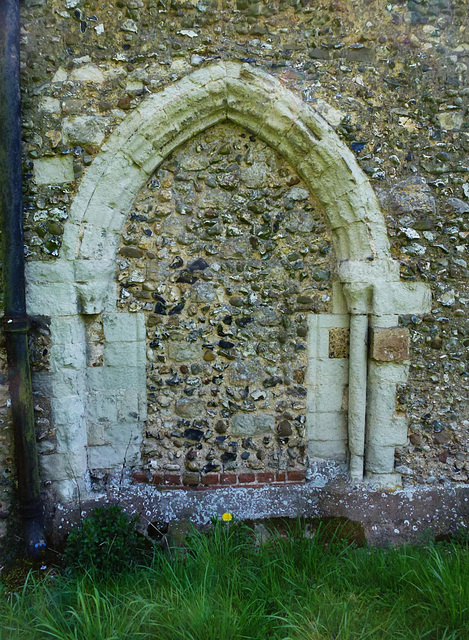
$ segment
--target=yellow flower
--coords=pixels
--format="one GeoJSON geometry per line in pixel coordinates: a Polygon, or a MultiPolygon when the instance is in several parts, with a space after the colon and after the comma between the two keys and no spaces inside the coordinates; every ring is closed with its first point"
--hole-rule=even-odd
{"type": "Polygon", "coordinates": [[[230,522],[233,518],[233,516],[231,513],[227,512],[226,512],[222,514],[222,520],[226,522],[230,522]]]}

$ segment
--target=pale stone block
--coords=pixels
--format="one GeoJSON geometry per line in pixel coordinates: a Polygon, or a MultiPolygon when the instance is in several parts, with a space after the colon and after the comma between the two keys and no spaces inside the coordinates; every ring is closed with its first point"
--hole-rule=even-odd
{"type": "Polygon", "coordinates": [[[378,314],[420,314],[428,313],[431,309],[431,291],[429,287],[426,283],[414,282],[393,282],[380,284],[376,283],[373,290],[373,313],[378,314]]]}
{"type": "Polygon", "coordinates": [[[391,418],[376,421],[376,422],[373,426],[373,431],[368,438],[373,447],[383,446],[385,447],[390,446],[403,446],[407,444],[408,422],[406,418],[404,417],[391,416],[391,418]]]}
{"type": "Polygon", "coordinates": [[[72,262],[62,260],[58,260],[53,262],[25,262],[25,276],[28,283],[48,284],[49,283],[74,283],[74,271],[72,262]]]}
{"type": "Polygon", "coordinates": [[[394,468],[394,446],[385,446],[368,444],[366,451],[366,471],[371,473],[386,474],[392,472],[394,468]]]}
{"type": "Polygon", "coordinates": [[[349,316],[346,314],[338,315],[340,314],[318,314],[318,324],[319,328],[349,328],[349,316]]]}
{"type": "MultiPolygon", "coordinates": [[[[398,281],[400,277],[399,263],[389,258],[387,259],[377,259],[365,262],[361,260],[357,261],[346,260],[339,264],[339,275],[341,283],[365,283],[376,284],[382,282],[384,286],[384,292],[392,281],[398,281]]],[[[395,314],[395,311],[390,312],[395,314]]]]}
{"type": "Polygon", "coordinates": [[[104,366],[125,367],[136,367],[140,364],[144,364],[146,360],[146,350],[145,343],[141,342],[110,342],[105,345],[104,354],[104,366]]]}
{"type": "Polygon", "coordinates": [[[113,392],[108,393],[102,392],[96,393],[88,393],[86,405],[87,419],[92,423],[117,422],[117,395],[113,392]]]}
{"type": "Polygon", "coordinates": [[[344,462],[347,457],[347,446],[345,440],[327,441],[320,441],[312,440],[308,442],[308,454],[310,458],[316,458],[334,460],[340,462],[344,462]]]}
{"type": "Polygon", "coordinates": [[[68,397],[76,394],[84,398],[85,388],[85,370],[61,369],[60,372],[48,373],[50,377],[50,386],[51,388],[50,395],[57,398],[68,397]]]}
{"type": "Polygon", "coordinates": [[[83,343],[69,343],[67,344],[53,344],[50,348],[50,368],[52,372],[58,372],[65,369],[80,370],[86,368],[86,345],[83,343]]]}
{"type": "Polygon", "coordinates": [[[87,443],[88,449],[95,446],[101,446],[107,444],[107,439],[105,435],[105,429],[106,423],[102,422],[98,423],[92,422],[89,419],[87,422],[87,443]]]}
{"type": "Polygon", "coordinates": [[[142,390],[140,389],[138,392],[138,409],[139,419],[143,421],[147,419],[147,410],[148,406],[146,389],[142,390]]]}
{"type": "Polygon", "coordinates": [[[95,315],[102,312],[108,306],[106,302],[109,296],[109,290],[108,281],[99,280],[86,283],[76,284],[77,301],[79,312],[84,315],[95,315]]]}
{"type": "Polygon", "coordinates": [[[135,133],[127,142],[123,151],[132,159],[134,163],[141,167],[147,174],[151,174],[163,159],[161,155],[158,154],[152,142],[139,133],[135,133]]]}
{"type": "Polygon", "coordinates": [[[343,290],[341,283],[337,282],[332,282],[332,299],[333,313],[338,315],[343,314],[347,314],[348,310],[346,299],[343,290]]]}
{"type": "Polygon", "coordinates": [[[170,360],[174,362],[190,362],[196,360],[201,359],[203,353],[201,343],[197,342],[177,341],[167,342],[167,353],[170,360]]]}
{"type": "Polygon", "coordinates": [[[227,63],[221,61],[206,67],[203,67],[192,73],[186,78],[193,83],[199,85],[204,85],[221,80],[225,80],[227,73],[227,69],[226,67],[227,63]]]}
{"type": "Polygon", "coordinates": [[[310,107],[307,103],[303,103],[303,106],[301,114],[301,122],[303,126],[310,130],[315,137],[320,140],[331,135],[332,131],[333,131],[330,125],[324,117],[320,114],[316,108],[310,107]]]}
{"type": "Polygon", "coordinates": [[[318,376],[317,375],[318,361],[316,358],[308,359],[308,364],[306,374],[306,384],[307,388],[312,390],[315,392],[317,385],[318,376]]]}
{"type": "Polygon", "coordinates": [[[163,107],[165,113],[169,119],[175,123],[178,129],[182,130],[186,123],[192,122],[195,118],[202,119],[209,116],[216,111],[226,111],[226,95],[224,89],[224,81],[210,83],[210,87],[203,86],[199,87],[192,85],[192,89],[184,95],[184,100],[174,99],[166,100],[163,107]]]}
{"type": "MultiPolygon", "coordinates": [[[[353,223],[335,227],[331,231],[332,238],[337,251],[339,260],[349,260],[353,261],[360,260],[368,260],[376,255],[373,241],[370,229],[366,223],[362,220],[353,223]]],[[[332,207],[327,205],[325,208],[325,213],[328,218],[332,217],[333,213],[332,207]]]]}
{"type": "Polygon", "coordinates": [[[65,227],[60,250],[60,256],[62,264],[66,260],[72,260],[74,259],[79,247],[81,227],[77,224],[72,223],[69,218],[65,227]]]}
{"type": "Polygon", "coordinates": [[[329,159],[324,158],[320,148],[316,146],[309,150],[309,153],[295,167],[298,174],[303,179],[316,197],[317,186],[320,182],[321,175],[325,170],[329,161],[329,159]]]}
{"type": "Polygon", "coordinates": [[[108,260],[82,260],[75,260],[75,274],[77,295],[80,312],[86,314],[95,314],[100,312],[106,308],[108,299],[114,284],[115,266],[115,262],[108,260]]]}
{"type": "Polygon", "coordinates": [[[328,359],[326,360],[318,360],[317,367],[317,378],[323,387],[344,386],[348,381],[348,361],[343,359],[328,359]]]}
{"type": "Polygon", "coordinates": [[[70,154],[65,156],[55,157],[45,157],[34,161],[35,178],[36,184],[41,185],[45,184],[48,185],[60,184],[72,182],[75,180],[73,165],[73,158],[70,154]]]}
{"type": "Polygon", "coordinates": [[[203,415],[206,409],[205,403],[203,399],[193,398],[181,398],[176,401],[174,410],[177,415],[183,418],[188,419],[196,419],[203,415]]]}
{"type": "Polygon", "coordinates": [[[126,394],[121,394],[116,397],[117,407],[117,422],[134,423],[138,420],[140,420],[139,411],[139,396],[136,390],[126,391],[126,394]]]}
{"type": "Polygon", "coordinates": [[[62,133],[65,142],[73,144],[98,146],[103,142],[105,135],[106,127],[110,119],[100,116],[93,115],[91,116],[74,116],[63,119],[62,133]]]}
{"type": "Polygon", "coordinates": [[[98,446],[88,446],[88,467],[93,470],[104,469],[120,469],[133,466],[139,462],[140,458],[140,445],[132,444],[129,445],[126,452],[112,444],[98,446]]]}
{"type": "Polygon", "coordinates": [[[167,144],[172,142],[177,137],[180,132],[179,128],[176,123],[170,119],[164,110],[165,103],[161,102],[159,109],[149,116],[148,120],[138,128],[138,134],[142,136],[150,142],[157,153],[164,159],[165,155],[162,150],[167,144]]]}
{"type": "Polygon", "coordinates": [[[277,142],[277,149],[281,156],[288,162],[294,166],[308,154],[313,146],[317,143],[318,139],[311,130],[302,120],[300,115],[298,120],[292,124],[290,128],[283,134],[277,142]]]}
{"type": "Polygon", "coordinates": [[[394,490],[402,487],[402,480],[401,475],[395,472],[380,474],[382,473],[373,473],[367,474],[367,479],[374,489],[376,488],[381,489],[390,490],[394,490]]]}
{"type": "MultiPolygon", "coordinates": [[[[148,175],[143,169],[132,162],[120,151],[114,155],[107,163],[103,172],[84,213],[83,220],[99,227],[104,225],[111,226],[112,217],[106,217],[103,223],[103,212],[114,210],[117,215],[125,213],[129,210],[137,193],[147,180],[148,175]]],[[[95,259],[100,257],[91,255],[89,257],[95,259]]],[[[112,259],[114,255],[110,254],[107,258],[112,259]]]]}
{"type": "Polygon", "coordinates": [[[347,301],[347,305],[350,313],[356,316],[366,316],[371,308],[372,292],[372,285],[359,282],[357,283],[348,283],[343,285],[343,291],[347,301]]]}
{"type": "Polygon", "coordinates": [[[370,315],[370,326],[374,328],[374,327],[381,328],[390,328],[397,327],[399,322],[399,317],[396,315],[387,314],[385,315],[370,315]]]}
{"type": "Polygon", "coordinates": [[[318,314],[310,314],[307,319],[308,323],[308,329],[307,340],[308,348],[307,346],[308,358],[309,360],[314,359],[318,357],[318,314]]]}
{"type": "Polygon", "coordinates": [[[73,70],[72,71],[69,76],[69,80],[76,82],[91,84],[103,84],[105,80],[104,76],[101,70],[96,65],[90,64],[86,64],[73,70]]]}
{"type": "Polygon", "coordinates": [[[275,418],[273,415],[263,414],[245,413],[247,414],[235,414],[231,420],[231,431],[233,435],[244,436],[250,436],[273,432],[275,425],[275,418]]]}
{"type": "MultiPolygon", "coordinates": [[[[329,356],[329,329],[319,328],[317,332],[317,357],[320,359],[327,359],[329,356]]],[[[321,317],[319,315],[319,323],[321,317]]]]}
{"type": "Polygon", "coordinates": [[[260,125],[258,118],[257,110],[253,109],[237,110],[228,108],[227,115],[228,121],[232,122],[237,125],[256,135],[257,135],[260,125]]]}
{"type": "Polygon", "coordinates": [[[134,465],[140,460],[140,448],[142,440],[141,427],[139,423],[122,423],[111,425],[106,427],[102,433],[95,434],[104,440],[105,444],[101,446],[88,446],[88,466],[92,469],[99,469],[122,468],[134,465]]]}
{"type": "Polygon", "coordinates": [[[442,129],[447,130],[460,130],[464,122],[464,115],[463,111],[445,111],[437,114],[437,118],[439,122],[442,129]]]}
{"type": "Polygon", "coordinates": [[[347,419],[345,413],[338,411],[333,411],[325,413],[307,413],[307,428],[308,440],[321,441],[326,441],[347,440],[347,419]]]}
{"type": "Polygon", "coordinates": [[[72,440],[77,434],[77,425],[81,424],[84,414],[84,403],[82,397],[74,395],[76,396],[71,396],[58,398],[58,397],[53,398],[51,403],[53,419],[56,426],[61,425],[67,426],[67,430],[70,434],[72,440]]]}
{"type": "Polygon", "coordinates": [[[118,298],[117,289],[117,282],[113,281],[107,285],[107,293],[104,294],[102,301],[102,308],[104,312],[115,313],[117,305],[116,303],[118,298]]]}
{"type": "Polygon", "coordinates": [[[367,402],[368,406],[368,441],[374,441],[380,431],[380,425],[389,425],[391,419],[395,410],[395,403],[396,387],[395,383],[386,381],[377,381],[374,379],[369,381],[369,385],[367,402]]]}
{"type": "Polygon", "coordinates": [[[406,382],[409,370],[409,363],[387,363],[369,362],[368,380],[370,385],[389,384],[401,384],[406,382]]]}
{"type": "Polygon", "coordinates": [[[39,110],[45,113],[52,114],[60,113],[61,109],[61,104],[59,99],[46,96],[39,102],[39,110]]]}
{"type": "Polygon", "coordinates": [[[162,147],[158,146],[158,151],[163,158],[167,157],[173,150],[203,131],[215,125],[225,121],[226,117],[224,109],[223,109],[208,115],[201,119],[195,119],[185,124],[184,128],[174,136],[167,141],[162,147]]]}
{"type": "Polygon", "coordinates": [[[114,230],[110,231],[101,227],[87,223],[83,225],[83,234],[78,257],[82,259],[87,259],[96,258],[105,260],[115,255],[117,246],[119,240],[120,234],[114,230]]]}
{"type": "Polygon", "coordinates": [[[81,447],[76,450],[71,449],[65,453],[57,453],[39,456],[39,462],[41,470],[41,476],[44,481],[55,482],[66,480],[70,483],[69,489],[73,496],[76,491],[79,481],[86,472],[86,451],[85,447],[81,447]]]}
{"type": "Polygon", "coordinates": [[[341,411],[344,406],[344,398],[345,388],[343,385],[337,384],[330,386],[325,386],[321,384],[317,386],[317,411],[322,412],[328,412],[341,411]]]}
{"type": "MultiPolygon", "coordinates": [[[[71,205],[69,213],[69,220],[67,224],[80,224],[83,219],[83,215],[86,210],[98,184],[102,181],[103,176],[106,172],[108,166],[111,162],[117,149],[109,150],[105,151],[107,143],[105,143],[98,154],[93,161],[91,165],[87,169],[81,182],[80,187],[71,205]]],[[[111,140],[117,135],[114,133],[110,138],[111,140]]]]}
{"type": "Polygon", "coordinates": [[[103,327],[105,339],[108,343],[115,342],[128,342],[145,341],[146,334],[145,323],[145,317],[143,313],[111,313],[103,315],[103,327]]]}
{"type": "MultiPolygon", "coordinates": [[[[264,91],[268,94],[273,93],[279,86],[279,82],[272,76],[261,69],[246,63],[243,63],[240,68],[238,76],[244,83],[249,90],[250,86],[254,89],[256,88],[264,91]]],[[[229,83],[233,76],[227,74],[227,87],[231,86],[229,83]]]]}
{"type": "MultiPolygon", "coordinates": [[[[303,103],[300,98],[281,86],[276,88],[271,100],[265,113],[262,117],[263,123],[259,132],[259,136],[265,140],[269,140],[270,143],[277,147],[282,139],[290,140],[289,135],[292,124],[298,120],[302,109],[303,103]]],[[[297,162],[303,155],[299,148],[296,157],[297,162]]]]}
{"type": "Polygon", "coordinates": [[[92,391],[105,390],[103,391],[116,390],[137,389],[144,392],[146,383],[146,375],[144,363],[138,367],[88,367],[87,372],[88,388],[92,391]]]}
{"type": "Polygon", "coordinates": [[[51,284],[32,282],[26,281],[26,305],[28,315],[48,316],[55,315],[74,315],[77,311],[76,297],[73,284],[69,283],[57,283],[51,284]]]}
{"type": "Polygon", "coordinates": [[[55,316],[51,318],[50,330],[53,344],[59,345],[60,344],[64,345],[72,343],[86,343],[85,329],[82,319],[78,316],[55,316]]]}

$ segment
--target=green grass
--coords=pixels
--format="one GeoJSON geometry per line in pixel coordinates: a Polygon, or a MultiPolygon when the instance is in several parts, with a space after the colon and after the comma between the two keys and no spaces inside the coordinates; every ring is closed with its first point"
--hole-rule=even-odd
{"type": "Polygon", "coordinates": [[[393,549],[356,548],[338,540],[326,542],[317,535],[309,539],[293,533],[286,538],[274,537],[262,544],[256,542],[245,526],[219,523],[209,535],[193,534],[184,550],[155,554],[151,562],[128,573],[99,580],[90,576],[61,574],[40,579],[32,572],[21,590],[12,592],[0,586],[0,640],[54,639],[59,640],[265,640],[366,640],[370,639],[403,640],[469,640],[469,546],[441,544],[393,549]]]}

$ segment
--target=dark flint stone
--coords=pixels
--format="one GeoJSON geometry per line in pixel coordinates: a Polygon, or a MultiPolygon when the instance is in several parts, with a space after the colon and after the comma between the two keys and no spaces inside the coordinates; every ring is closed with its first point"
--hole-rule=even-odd
{"type": "Polygon", "coordinates": [[[198,442],[203,438],[204,433],[202,430],[193,428],[189,428],[184,430],[184,437],[187,439],[192,440],[198,442]]]}
{"type": "Polygon", "coordinates": [[[441,421],[437,420],[433,420],[432,425],[433,429],[435,433],[438,433],[444,430],[445,428],[444,424],[441,421]]]}
{"type": "Polygon", "coordinates": [[[252,317],[244,317],[242,318],[237,318],[235,321],[237,326],[241,327],[241,328],[246,326],[250,323],[254,321],[254,318],[252,317]]]}
{"type": "Polygon", "coordinates": [[[184,263],[181,257],[179,256],[177,257],[176,257],[170,265],[170,268],[175,269],[182,267],[184,263]]]}
{"type": "Polygon", "coordinates": [[[159,301],[158,301],[155,306],[154,311],[156,314],[165,315],[166,315],[167,311],[166,310],[166,305],[163,303],[159,301]]]}
{"type": "Polygon", "coordinates": [[[362,151],[366,145],[368,143],[364,142],[360,142],[356,141],[351,143],[351,149],[356,153],[358,153],[362,151]]]}
{"type": "Polygon", "coordinates": [[[273,376],[275,377],[270,377],[265,379],[263,382],[263,386],[266,388],[274,387],[275,386],[282,383],[283,379],[282,378],[278,376],[273,376]]]}
{"type": "Polygon", "coordinates": [[[235,453],[226,452],[221,455],[221,460],[226,463],[227,462],[235,461],[237,457],[236,453],[235,453]]]}
{"type": "Polygon", "coordinates": [[[203,259],[199,258],[194,261],[188,264],[188,270],[191,272],[198,271],[202,271],[208,268],[209,266],[207,262],[203,259]]]}
{"type": "Polygon", "coordinates": [[[176,386],[182,383],[184,381],[177,375],[167,380],[166,384],[170,386],[176,386]]]}
{"type": "Polygon", "coordinates": [[[170,310],[168,313],[170,316],[179,314],[184,309],[185,303],[186,302],[182,301],[170,310]]]}
{"type": "Polygon", "coordinates": [[[221,444],[222,443],[226,440],[228,436],[221,435],[223,436],[217,436],[215,439],[216,442],[221,444]]]}
{"type": "Polygon", "coordinates": [[[119,250],[119,254],[124,257],[133,258],[139,258],[143,257],[144,253],[141,249],[134,247],[126,246],[128,247],[123,247],[119,250]]]}
{"type": "Polygon", "coordinates": [[[292,435],[292,429],[289,421],[287,420],[282,420],[279,424],[277,428],[277,432],[279,436],[284,437],[286,437],[292,435]]]}
{"type": "Polygon", "coordinates": [[[177,277],[176,282],[181,283],[193,284],[199,279],[187,270],[183,270],[180,274],[178,278],[177,277]]]}
{"type": "Polygon", "coordinates": [[[243,452],[241,455],[241,459],[245,460],[249,459],[250,455],[250,453],[248,452],[243,452]]]}
{"type": "Polygon", "coordinates": [[[220,465],[210,462],[201,469],[202,473],[208,473],[218,471],[221,469],[220,465]]]}
{"type": "Polygon", "coordinates": [[[224,340],[220,340],[218,344],[222,349],[231,349],[235,346],[234,343],[224,340]]]}

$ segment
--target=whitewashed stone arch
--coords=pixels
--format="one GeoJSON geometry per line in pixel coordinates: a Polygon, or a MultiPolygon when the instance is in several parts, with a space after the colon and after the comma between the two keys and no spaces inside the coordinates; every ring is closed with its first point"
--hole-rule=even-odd
{"type": "MultiPolygon", "coordinates": [[[[89,459],[100,446],[101,459],[112,459],[111,467],[122,464],[124,448],[132,461],[138,458],[138,435],[144,417],[145,338],[142,316],[115,312],[115,258],[121,230],[134,199],[154,170],[175,148],[209,127],[228,120],[245,128],[275,149],[296,171],[321,205],[331,230],[348,312],[357,321],[351,322],[351,353],[349,407],[349,447],[356,466],[363,468],[366,394],[366,333],[369,325],[385,327],[397,325],[397,313],[419,313],[429,309],[429,295],[425,285],[400,283],[398,264],[391,259],[384,219],[372,188],[351,152],[322,117],[274,77],[245,63],[219,62],[189,74],[157,94],[147,97],[120,125],[106,141],[84,177],[70,210],[58,261],[29,263],[27,272],[29,313],[52,317],[51,373],[38,378],[36,384],[50,390],[58,443],[56,450],[43,458],[44,474],[55,482],[61,496],[70,497],[88,467],[97,466],[89,459]],[[109,442],[90,443],[90,425],[100,420],[97,405],[104,396],[123,396],[127,383],[139,390],[133,399],[133,421],[124,421],[109,442]],[[88,370],[86,363],[86,334],[83,317],[103,313],[106,344],[102,370],[88,370]],[[132,376],[119,374],[119,367],[133,371],[132,376]],[[358,434],[356,452],[353,438],[358,434]]],[[[389,437],[391,404],[386,390],[388,432],[374,445],[375,422],[384,419],[382,415],[371,418],[380,401],[378,391],[390,375],[394,395],[396,381],[405,378],[405,365],[378,365],[379,380],[367,394],[373,399],[368,427],[369,460],[379,460],[374,469],[371,461],[368,471],[379,474],[386,471],[379,463],[383,443],[394,452],[395,437],[389,437]]],[[[119,414],[119,408],[105,403],[107,411],[119,414]]],[[[359,480],[360,471],[351,474],[359,480]]]]}

